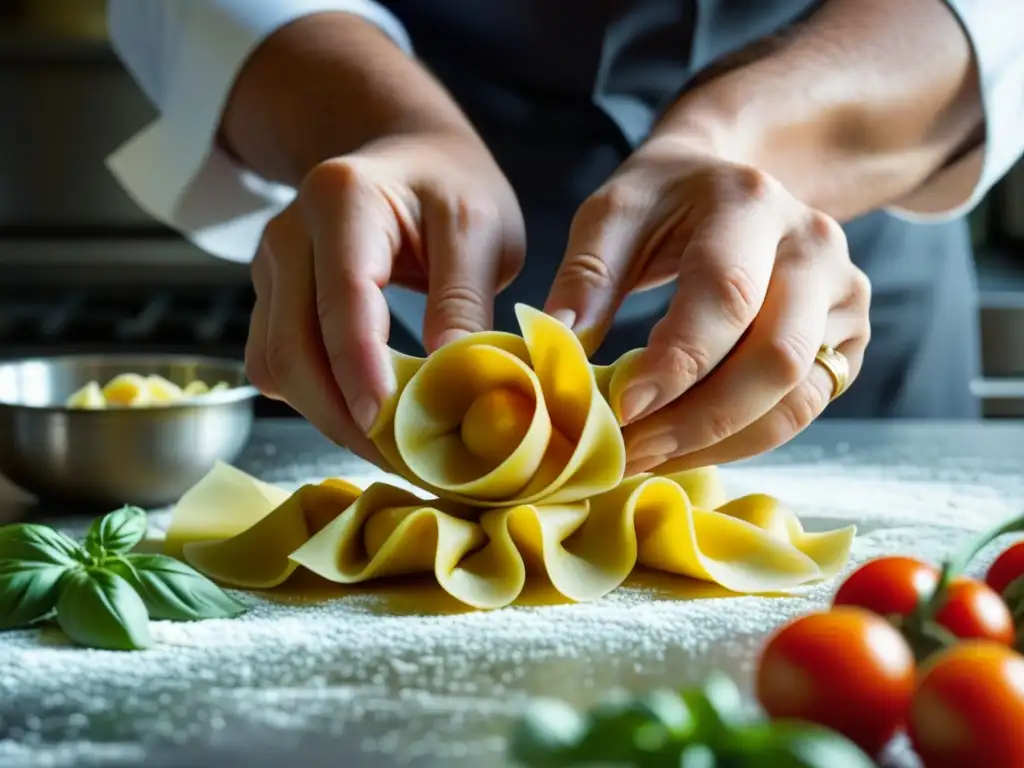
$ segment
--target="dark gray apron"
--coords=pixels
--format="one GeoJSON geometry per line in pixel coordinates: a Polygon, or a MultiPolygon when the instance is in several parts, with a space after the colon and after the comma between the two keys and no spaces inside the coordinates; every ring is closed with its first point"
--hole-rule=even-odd
{"type": "MultiPolygon", "coordinates": [[[[572,216],[579,204],[601,184],[646,136],[658,114],[698,71],[721,56],[776,30],[807,12],[813,2],[789,0],[764,3],[727,0],[429,0],[392,0],[385,2],[409,29],[419,57],[443,82],[469,115],[516,191],[527,223],[527,259],[522,275],[497,300],[495,326],[515,332],[514,303],[542,305],[562,257],[572,216]]],[[[979,412],[969,384],[979,371],[978,320],[973,264],[967,225],[962,221],[931,225],[912,224],[879,212],[861,218],[845,226],[853,259],[870,277],[873,285],[872,340],[861,375],[849,392],[828,408],[827,417],[970,418],[979,412]]],[[[674,285],[628,297],[594,362],[609,362],[630,348],[644,345],[651,327],[665,309],[674,285]]],[[[393,287],[388,292],[393,314],[408,334],[397,328],[392,343],[418,355],[424,297],[393,287]]]]}

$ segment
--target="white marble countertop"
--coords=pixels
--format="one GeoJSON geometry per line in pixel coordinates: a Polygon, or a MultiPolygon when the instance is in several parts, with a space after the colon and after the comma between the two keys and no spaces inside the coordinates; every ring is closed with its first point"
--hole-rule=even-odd
{"type": "MultiPolygon", "coordinates": [[[[755,654],[766,633],[788,618],[827,603],[835,584],[823,585],[793,599],[699,597],[700,591],[680,580],[663,578],[630,585],[591,605],[552,604],[540,593],[512,608],[490,613],[463,611],[430,587],[405,583],[307,598],[267,600],[246,595],[254,609],[240,619],[189,624],[154,623],[157,647],[141,654],[122,654],[70,648],[55,635],[29,631],[0,634],[0,765],[7,766],[324,766],[499,766],[506,726],[530,695],[557,695],[586,706],[613,685],[635,690],[698,683],[712,666],[724,669],[747,687],[755,654]]],[[[764,491],[785,499],[814,529],[855,522],[859,528],[853,562],[895,551],[940,559],[968,533],[978,531],[1024,508],[1024,423],[937,424],[822,421],[786,448],[723,473],[732,493],[764,491]]],[[[368,482],[375,475],[301,422],[260,421],[240,467],[286,487],[333,474],[368,482]]],[[[0,521],[47,512],[7,505],[0,521]]],[[[891,765],[915,766],[904,745],[895,745],[891,765]]]]}

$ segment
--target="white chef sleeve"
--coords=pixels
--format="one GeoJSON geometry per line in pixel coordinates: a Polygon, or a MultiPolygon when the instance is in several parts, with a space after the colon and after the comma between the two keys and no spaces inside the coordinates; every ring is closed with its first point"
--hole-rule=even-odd
{"type": "Polygon", "coordinates": [[[108,0],[108,23],[112,45],[136,81],[159,110],[159,118],[129,140],[107,159],[108,167],[137,204],[157,220],[177,230],[203,250],[231,261],[251,261],[265,224],[295,196],[290,188],[271,183],[240,167],[214,144],[223,108],[238,71],[256,46],[274,31],[303,16],[324,11],[351,12],[376,25],[409,53],[412,43],[400,21],[383,6],[371,0],[108,0]]]}
{"type": "Polygon", "coordinates": [[[1024,0],[944,0],[958,18],[968,37],[976,59],[983,105],[985,126],[984,142],[943,169],[920,188],[894,206],[889,212],[902,218],[918,221],[941,221],[956,218],[970,212],[1000,178],[1005,175],[1024,153],[1024,0]]]}

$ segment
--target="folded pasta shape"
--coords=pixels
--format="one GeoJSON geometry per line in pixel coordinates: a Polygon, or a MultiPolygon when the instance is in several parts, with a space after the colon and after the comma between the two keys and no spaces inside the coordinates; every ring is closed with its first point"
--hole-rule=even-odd
{"type": "Polygon", "coordinates": [[[591,366],[577,337],[559,321],[523,304],[515,308],[523,337],[503,332],[478,332],[441,348],[425,359],[392,353],[397,392],[384,406],[370,435],[393,472],[439,498],[489,508],[578,502],[615,488],[624,476],[625,450],[615,409],[633,352],[610,367],[591,366]]]}
{"type": "Polygon", "coordinates": [[[379,482],[364,490],[336,478],[304,486],[290,495],[221,463],[184,497],[173,510],[166,550],[179,553],[197,570],[227,586],[265,590],[285,583],[300,567],[339,584],[356,584],[388,576],[432,574],[441,587],[464,604],[484,610],[507,606],[519,596],[530,574],[545,576],[564,597],[577,602],[597,599],[621,585],[637,565],[715,583],[738,593],[778,593],[830,577],[845,566],[855,531],[853,527],[818,533],[805,531],[796,515],[772,497],[754,494],[728,502],[714,466],[667,476],[637,475],[587,499],[482,508],[447,499],[423,499],[403,489],[379,482]]]}
{"type": "Polygon", "coordinates": [[[624,478],[625,453],[617,406],[638,349],[608,367],[592,366],[575,334],[555,319],[521,304],[516,310],[523,337],[497,332],[477,333],[443,347],[425,359],[392,353],[397,392],[384,406],[371,435],[391,471],[432,496],[429,500],[387,483],[375,483],[364,491],[345,480],[329,479],[289,493],[221,463],[184,496],[173,511],[165,549],[223,585],[268,590],[286,583],[299,568],[339,584],[356,584],[388,576],[430,574],[451,596],[476,609],[500,608],[517,600],[530,574],[544,576],[567,600],[595,600],[622,584],[637,565],[710,582],[739,593],[775,593],[834,576],[846,563],[855,531],[853,527],[821,533],[805,532],[798,518],[773,497],[754,494],[727,502],[716,468],[624,478]]]}

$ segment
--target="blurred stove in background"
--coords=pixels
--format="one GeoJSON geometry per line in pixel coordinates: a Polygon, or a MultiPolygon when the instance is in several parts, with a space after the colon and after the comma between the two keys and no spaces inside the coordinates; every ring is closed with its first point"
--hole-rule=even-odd
{"type": "Polygon", "coordinates": [[[231,286],[181,286],[126,288],[113,287],[7,286],[0,288],[0,348],[6,356],[32,356],[83,351],[111,353],[128,349],[154,352],[195,353],[234,358],[240,357],[245,342],[251,293],[244,288],[231,286]]]}

